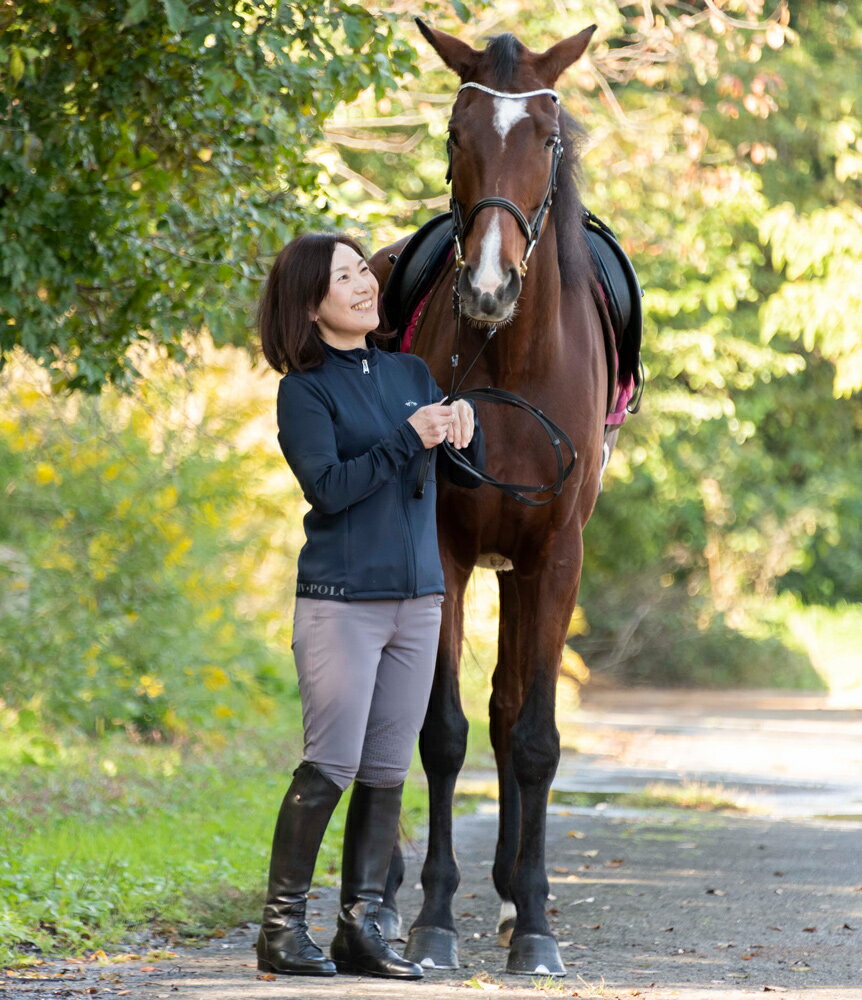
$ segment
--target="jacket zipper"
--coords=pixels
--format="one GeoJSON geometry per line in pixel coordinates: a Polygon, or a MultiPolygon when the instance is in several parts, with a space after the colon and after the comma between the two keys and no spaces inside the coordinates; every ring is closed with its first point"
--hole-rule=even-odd
{"type": "MultiPolygon", "coordinates": [[[[398,516],[407,559],[407,590],[414,598],[416,589],[415,546],[412,533],[407,515],[404,509],[404,486],[402,482],[398,491],[398,516]]],[[[375,379],[371,379],[383,413],[387,412],[380,389],[375,379]]],[[[362,359],[362,372],[370,375],[370,370],[366,359],[362,359]]]]}

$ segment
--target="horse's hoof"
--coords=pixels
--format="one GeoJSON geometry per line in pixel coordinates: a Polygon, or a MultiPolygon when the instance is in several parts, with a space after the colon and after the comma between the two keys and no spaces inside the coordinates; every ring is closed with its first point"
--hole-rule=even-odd
{"type": "Polygon", "coordinates": [[[457,969],[459,965],[457,934],[453,931],[433,926],[411,928],[403,956],[425,968],[457,969]]]}
{"type": "Polygon", "coordinates": [[[394,941],[401,940],[402,923],[402,919],[399,913],[395,910],[389,907],[381,906],[378,912],[377,920],[382,936],[388,941],[394,941]]]}
{"type": "Polygon", "coordinates": [[[566,971],[562,961],[557,943],[553,936],[540,934],[524,934],[513,938],[510,947],[506,971],[511,974],[524,975],[566,976],[566,971]]]}

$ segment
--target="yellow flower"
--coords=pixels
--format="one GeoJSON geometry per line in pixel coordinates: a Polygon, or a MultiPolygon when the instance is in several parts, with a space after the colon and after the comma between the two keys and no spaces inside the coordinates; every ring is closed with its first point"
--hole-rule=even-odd
{"type": "Polygon", "coordinates": [[[151,698],[156,698],[164,692],[164,686],[163,682],[156,678],[146,675],[139,677],[139,683],[136,694],[144,694],[151,698]]]}
{"type": "Polygon", "coordinates": [[[209,666],[203,669],[204,681],[204,685],[207,690],[214,691],[224,688],[231,682],[227,674],[222,668],[214,666],[209,666]]]}
{"type": "Polygon", "coordinates": [[[60,482],[61,478],[54,468],[49,463],[41,462],[36,464],[36,480],[41,485],[46,485],[55,482],[60,482]]]}

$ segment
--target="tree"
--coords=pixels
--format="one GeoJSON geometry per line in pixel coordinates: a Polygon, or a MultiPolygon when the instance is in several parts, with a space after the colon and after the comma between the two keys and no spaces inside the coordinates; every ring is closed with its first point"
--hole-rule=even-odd
{"type": "Polygon", "coordinates": [[[349,0],[286,2],[282,0],[129,0],[123,4],[104,0],[6,0],[0,7],[0,83],[3,95],[0,138],[0,364],[16,345],[51,369],[55,387],[97,392],[106,382],[130,385],[136,374],[130,346],[153,343],[182,360],[186,335],[207,328],[218,343],[247,339],[250,307],[267,260],[300,225],[335,223],[308,149],[334,107],[372,86],[380,96],[414,66],[415,54],[390,13],[372,13],[349,0]]]}

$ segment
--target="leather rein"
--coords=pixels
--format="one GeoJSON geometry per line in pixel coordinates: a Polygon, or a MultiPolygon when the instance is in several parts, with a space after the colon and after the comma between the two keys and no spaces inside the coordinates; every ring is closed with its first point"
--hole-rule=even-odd
{"type": "MultiPolygon", "coordinates": [[[[505,404],[522,410],[535,418],[547,435],[554,451],[557,475],[553,483],[534,485],[503,482],[474,467],[463,454],[447,441],[441,443],[452,463],[481,481],[498,489],[521,504],[534,507],[546,506],[560,495],[565,481],[574,469],[577,459],[576,450],[569,436],[540,410],[519,396],[504,389],[489,386],[464,390],[460,388],[497,331],[497,325],[490,326],[481,346],[456,385],[457,370],[460,362],[461,323],[462,313],[458,284],[464,264],[463,251],[464,240],[478,212],[486,208],[501,208],[513,215],[527,242],[519,268],[522,279],[526,275],[529,259],[540,237],[557,188],[557,175],[563,155],[562,139],[557,134],[552,151],[552,162],[544,198],[531,222],[511,200],[496,196],[479,199],[464,219],[453,188],[450,201],[452,213],[455,256],[455,270],[453,288],[453,308],[456,324],[455,350],[451,356],[452,375],[449,394],[440,402],[452,402],[459,399],[505,404]],[[535,499],[532,494],[551,493],[544,499],[535,499]],[[571,456],[567,463],[564,458],[563,446],[571,456]]],[[[547,89],[516,93],[499,92],[477,83],[467,82],[460,87],[458,93],[467,88],[474,88],[497,97],[522,100],[532,96],[549,95],[559,105],[559,97],[555,91],[547,89]]],[[[414,495],[417,499],[423,496],[431,452],[427,450],[423,456],[414,495]]],[[[452,138],[447,141],[449,163],[446,180],[452,182],[452,138]]]]}

